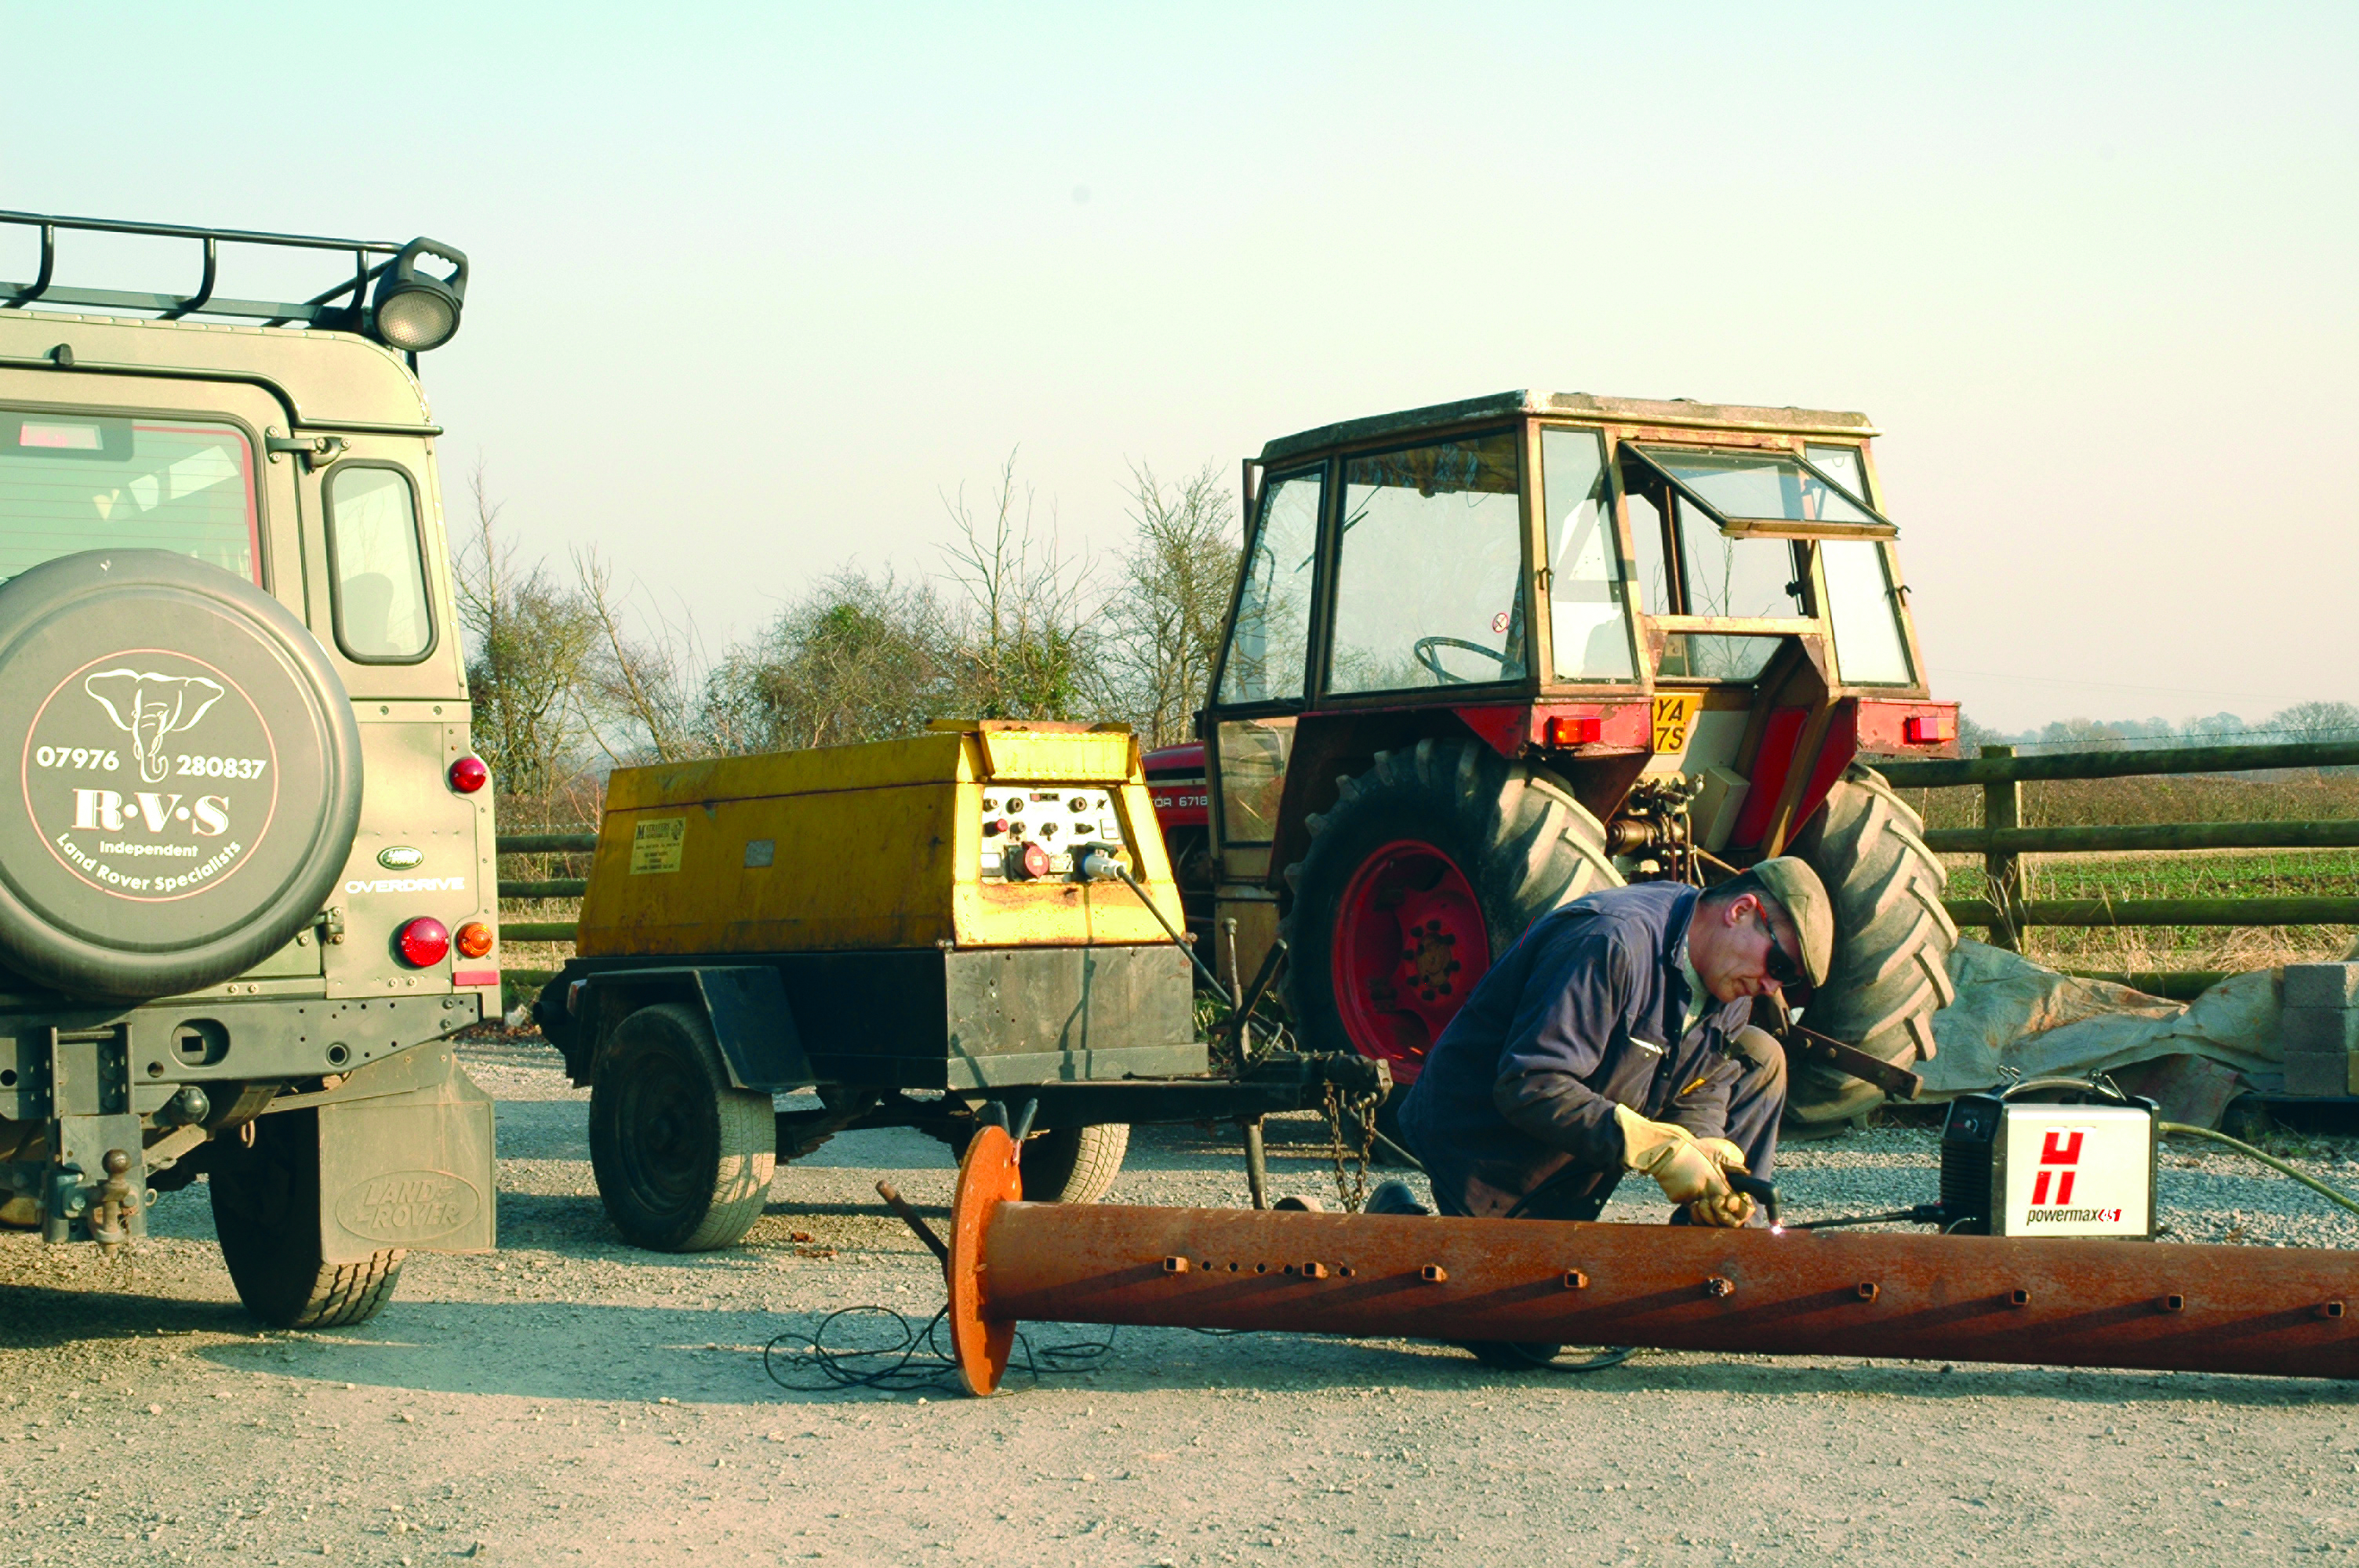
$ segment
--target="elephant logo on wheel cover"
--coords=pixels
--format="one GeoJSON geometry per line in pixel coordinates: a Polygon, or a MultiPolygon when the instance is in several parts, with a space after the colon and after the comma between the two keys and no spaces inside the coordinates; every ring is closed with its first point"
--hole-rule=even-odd
{"type": "Polygon", "coordinates": [[[84,680],[84,690],[106,710],[116,726],[130,735],[132,752],[144,782],[158,783],[167,778],[169,764],[162,748],[167,736],[191,730],[224,692],[223,685],[201,676],[177,676],[117,668],[93,674],[84,680]]]}

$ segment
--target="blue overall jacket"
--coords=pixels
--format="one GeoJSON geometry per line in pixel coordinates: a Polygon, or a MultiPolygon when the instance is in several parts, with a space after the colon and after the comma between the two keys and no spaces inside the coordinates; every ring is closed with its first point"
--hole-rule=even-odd
{"type": "Polygon", "coordinates": [[[1487,972],[1430,1051],[1400,1110],[1400,1124],[1445,1213],[1502,1216],[1537,1188],[1575,1167],[1603,1173],[1622,1170],[1625,1142],[1613,1110],[1617,1104],[1704,1136],[1726,1136],[1731,1093],[1744,1065],[1727,1053],[1726,1043],[1749,1019],[1749,1000],[1711,1006],[1682,1033],[1691,994],[1679,963],[1700,892],[1687,884],[1661,881],[1598,892],[1542,916],[1487,972]]]}

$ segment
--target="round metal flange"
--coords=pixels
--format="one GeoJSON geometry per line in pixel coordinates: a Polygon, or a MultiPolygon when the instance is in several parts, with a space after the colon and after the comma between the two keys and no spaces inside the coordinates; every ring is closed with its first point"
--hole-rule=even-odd
{"type": "Polygon", "coordinates": [[[984,1268],[984,1245],[991,1222],[1001,1203],[1021,1201],[1022,1190],[1016,1146],[1006,1129],[985,1124],[971,1138],[962,1161],[953,1209],[947,1276],[950,1325],[953,1352],[962,1381],[970,1393],[984,1396],[997,1391],[1009,1364],[1016,1329],[1014,1321],[992,1321],[986,1315],[987,1281],[984,1268]]]}

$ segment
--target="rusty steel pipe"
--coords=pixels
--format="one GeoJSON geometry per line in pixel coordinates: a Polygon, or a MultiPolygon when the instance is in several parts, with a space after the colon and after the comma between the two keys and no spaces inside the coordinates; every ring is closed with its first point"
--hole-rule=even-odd
{"type": "Polygon", "coordinates": [[[948,1274],[953,1346],[970,1392],[997,1390],[1020,1320],[1790,1354],[1813,1354],[2338,1378],[2359,1378],[2359,1253],[2329,1249],[2212,1247],[2114,1240],[1763,1230],[1262,1211],[1023,1204],[1010,1141],[987,1127],[971,1143],[960,1178],[948,1274]]]}

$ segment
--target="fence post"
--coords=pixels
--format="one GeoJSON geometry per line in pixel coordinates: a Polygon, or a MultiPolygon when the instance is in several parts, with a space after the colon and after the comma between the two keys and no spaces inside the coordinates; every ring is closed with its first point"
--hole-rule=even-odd
{"type": "MultiPolygon", "coordinates": [[[[1991,903],[2000,916],[2000,923],[1989,929],[1991,944],[2012,951],[2021,951],[2018,914],[2024,899],[2021,856],[2013,850],[2001,851],[1995,845],[1985,849],[1984,867],[1991,903]]],[[[1984,786],[1984,828],[1988,832],[2021,827],[2021,783],[2011,778],[1986,782],[1984,786]]],[[[1985,744],[1979,751],[1983,758],[2013,757],[2014,746],[1985,744]]]]}

